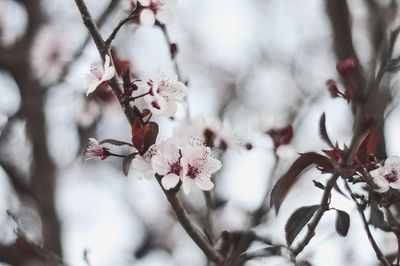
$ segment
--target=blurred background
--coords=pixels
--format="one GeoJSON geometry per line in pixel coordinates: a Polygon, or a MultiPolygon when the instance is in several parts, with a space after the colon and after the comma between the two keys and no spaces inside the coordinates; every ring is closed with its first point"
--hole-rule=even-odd
{"type": "MultiPolygon", "coordinates": [[[[7,265],[56,265],[54,261],[47,264],[31,256],[31,251],[16,240],[15,223],[6,210],[13,214],[28,238],[61,256],[68,265],[110,266],[115,265],[207,265],[206,258],[177,222],[156,180],[140,180],[133,170],[126,178],[122,172],[120,159],[84,161],[82,156],[89,137],[100,139],[112,138],[131,142],[130,127],[119,106],[106,90],[100,90],[90,97],[85,96],[85,78],[91,63],[101,59],[89,37],[73,0],[0,0],[0,261],[7,265]]],[[[218,206],[211,214],[216,236],[223,230],[242,230],[251,228],[251,214],[263,204],[265,195],[301,152],[318,151],[328,147],[319,139],[318,122],[322,112],[326,113],[328,132],[332,140],[348,144],[352,136],[353,113],[349,104],[343,99],[331,97],[326,85],[327,79],[337,80],[339,89],[343,89],[335,67],[337,62],[350,56],[358,59],[362,75],[367,80],[373,76],[381,62],[380,52],[389,41],[389,33],[400,26],[397,1],[383,0],[326,0],[216,0],[180,0],[174,15],[174,22],[166,27],[172,41],[178,45],[177,61],[183,80],[188,82],[188,103],[191,118],[202,117],[211,124],[226,121],[239,138],[252,144],[253,150],[229,149],[220,155],[224,167],[213,177],[217,187],[211,192],[218,206]],[[285,156],[276,156],[272,139],[266,132],[271,123],[277,128],[293,125],[294,135],[285,156]]],[[[333,194],[332,205],[351,214],[350,232],[346,238],[340,237],[334,230],[335,214],[327,212],[317,230],[316,235],[300,256],[314,265],[378,265],[353,203],[343,196],[333,194]]],[[[170,58],[169,47],[160,28],[128,23],[121,31],[114,42],[114,52],[120,59],[129,61],[131,69],[138,77],[149,77],[160,71],[174,74],[174,65],[170,58]]],[[[310,168],[287,197],[278,215],[271,209],[253,230],[277,243],[285,244],[284,224],[297,207],[319,203],[322,191],[313,186],[312,179],[325,183],[329,176],[310,168]]],[[[379,124],[381,156],[396,155],[400,149],[398,138],[400,114],[398,102],[398,75],[392,73],[384,77],[371,108],[382,118],[379,124]]],[[[104,36],[108,36],[121,19],[127,15],[131,6],[131,0],[86,0],[87,5],[104,36]]],[[[182,197],[191,215],[200,223],[207,213],[202,192],[194,188],[191,195],[182,197]]],[[[161,130],[159,138],[166,138],[185,122],[185,108],[181,107],[174,119],[156,118],[161,130]]],[[[388,253],[396,251],[395,236],[371,229],[380,246],[388,253]]],[[[248,261],[245,265],[292,265],[289,259],[282,257],[267,257],[248,261]]],[[[395,45],[394,55],[398,56],[399,45],[395,45]]],[[[250,246],[255,251],[261,246],[250,246]]],[[[121,153],[128,152],[119,147],[121,153]]]]}

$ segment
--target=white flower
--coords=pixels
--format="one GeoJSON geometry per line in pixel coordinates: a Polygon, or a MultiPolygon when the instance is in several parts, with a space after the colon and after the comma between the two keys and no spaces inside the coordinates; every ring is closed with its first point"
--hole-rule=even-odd
{"type": "Polygon", "coordinates": [[[144,96],[144,100],[147,105],[148,109],[154,114],[160,116],[171,116],[175,114],[177,110],[177,102],[183,102],[185,96],[187,92],[187,88],[182,82],[178,81],[176,77],[170,78],[165,75],[162,75],[154,79],[150,79],[147,83],[150,88],[150,92],[148,95],[144,96]]]}
{"type": "Polygon", "coordinates": [[[220,161],[216,158],[212,157],[210,148],[205,146],[199,141],[189,141],[182,150],[182,161],[183,167],[186,171],[182,178],[182,184],[183,190],[187,195],[190,191],[193,182],[201,189],[207,191],[211,190],[214,186],[210,178],[212,174],[220,169],[222,165],[220,161]]]}
{"type": "Polygon", "coordinates": [[[173,21],[172,10],[177,6],[177,0],[137,0],[143,7],[145,7],[142,11],[140,15],[140,22],[144,25],[150,26],[154,25],[156,19],[162,24],[169,24],[173,21]]]}
{"type": "Polygon", "coordinates": [[[97,140],[93,138],[89,138],[89,144],[84,154],[85,160],[86,161],[92,159],[102,159],[102,160],[108,157],[107,150],[101,146],[97,140]]]}
{"type": "Polygon", "coordinates": [[[372,177],[375,184],[379,186],[379,190],[378,188],[377,191],[382,193],[388,191],[390,187],[396,189],[400,189],[400,156],[393,156],[386,159],[384,166],[382,166],[370,172],[371,177],[372,177]]]}
{"type": "Polygon", "coordinates": [[[154,171],[158,174],[162,176],[161,182],[163,186],[166,190],[173,188],[177,185],[180,179],[182,179],[186,171],[183,166],[185,165],[181,163],[181,151],[177,145],[175,145],[174,141],[167,141],[158,146],[157,154],[152,157],[151,161],[151,165],[154,171]]]}
{"type": "Polygon", "coordinates": [[[57,29],[48,26],[41,29],[36,36],[32,47],[31,54],[30,53],[33,73],[43,83],[47,85],[57,80],[62,73],[65,66],[71,59],[72,54],[71,45],[66,37],[60,33],[57,29]]]}
{"type": "MultiPolygon", "coordinates": [[[[151,159],[151,167],[158,175],[162,176],[161,183],[166,190],[176,187],[181,180],[182,184],[182,188],[186,195],[189,193],[193,182],[201,189],[206,191],[211,190],[214,186],[211,180],[211,175],[215,172],[220,169],[222,165],[220,161],[212,156],[210,148],[205,146],[201,140],[193,138],[179,139],[171,138],[158,145],[156,154],[151,159]]],[[[143,166],[143,169],[147,170],[149,169],[143,166]]]]}
{"type": "Polygon", "coordinates": [[[114,66],[111,65],[110,58],[108,55],[106,55],[104,65],[101,64],[101,62],[92,63],[91,66],[90,72],[87,76],[87,95],[88,95],[94,91],[95,91],[98,86],[102,83],[111,79],[115,76],[116,72],[114,66]]]}
{"type": "Polygon", "coordinates": [[[139,155],[135,156],[135,157],[132,161],[132,166],[133,168],[139,176],[140,178],[142,177],[149,178],[147,179],[154,177],[155,173],[151,165],[151,161],[152,157],[156,154],[157,150],[157,146],[153,144],[146,152],[143,156],[139,155]]]}

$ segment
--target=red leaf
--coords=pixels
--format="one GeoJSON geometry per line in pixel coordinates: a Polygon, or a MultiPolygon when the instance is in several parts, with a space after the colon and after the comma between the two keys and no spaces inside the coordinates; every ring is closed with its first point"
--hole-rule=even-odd
{"type": "Polygon", "coordinates": [[[330,160],[326,157],[317,153],[313,152],[309,152],[307,153],[301,154],[299,158],[295,161],[289,169],[278,181],[275,185],[271,193],[271,198],[270,202],[271,206],[274,205],[277,213],[279,212],[279,209],[288,192],[297,180],[299,176],[305,169],[314,164],[315,164],[321,167],[331,166],[330,160]]]}
{"type": "Polygon", "coordinates": [[[321,116],[319,124],[319,132],[321,137],[323,141],[329,145],[329,146],[333,148],[334,146],[331,141],[327,133],[326,126],[326,117],[324,112],[321,116]]]}

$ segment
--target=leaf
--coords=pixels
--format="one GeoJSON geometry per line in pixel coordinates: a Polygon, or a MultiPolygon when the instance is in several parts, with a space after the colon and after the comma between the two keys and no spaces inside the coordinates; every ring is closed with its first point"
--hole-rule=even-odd
{"type": "Polygon", "coordinates": [[[336,221],[335,226],[337,233],[343,237],[347,235],[349,229],[350,223],[350,216],[345,212],[341,210],[336,209],[337,213],[336,221]]]}
{"type": "Polygon", "coordinates": [[[315,212],[320,206],[321,205],[314,205],[310,206],[302,207],[296,210],[290,217],[285,226],[285,233],[286,241],[289,247],[291,245],[296,237],[303,228],[309,221],[313,216],[315,212]]]}
{"type": "Polygon", "coordinates": [[[125,145],[132,146],[132,144],[127,142],[115,140],[116,139],[104,139],[106,140],[102,140],[99,144],[105,144],[105,143],[114,145],[119,146],[123,146],[125,145]]]}
{"type": "Polygon", "coordinates": [[[287,194],[296,181],[297,181],[298,177],[305,169],[314,164],[321,165],[327,164],[331,165],[330,160],[326,157],[317,153],[313,152],[309,152],[307,153],[301,154],[299,158],[294,162],[288,170],[277,182],[272,190],[270,202],[271,206],[275,206],[277,214],[281,205],[287,194]]]}
{"type": "Polygon", "coordinates": [[[154,144],[155,144],[159,130],[158,125],[154,122],[150,122],[145,125],[144,148],[143,146],[143,148],[145,153],[148,149],[148,148],[154,144]]]}
{"type": "Polygon", "coordinates": [[[322,140],[331,147],[334,148],[334,146],[329,137],[327,133],[326,126],[326,118],[325,111],[321,116],[319,124],[319,132],[322,140]]]}
{"type": "Polygon", "coordinates": [[[133,153],[131,154],[124,158],[124,159],[122,163],[122,169],[125,176],[128,176],[130,167],[131,165],[132,160],[134,159],[137,154],[138,153],[133,153]]]}

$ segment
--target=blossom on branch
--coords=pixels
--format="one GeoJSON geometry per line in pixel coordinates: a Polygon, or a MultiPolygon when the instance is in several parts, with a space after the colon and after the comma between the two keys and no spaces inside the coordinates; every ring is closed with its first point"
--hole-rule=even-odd
{"type": "Polygon", "coordinates": [[[372,176],[374,183],[380,188],[376,190],[382,193],[387,191],[391,188],[396,189],[400,189],[400,156],[394,156],[386,159],[384,165],[370,172],[371,178],[372,176]]]}
{"type": "Polygon", "coordinates": [[[181,182],[183,190],[187,195],[190,192],[192,184],[196,184],[199,188],[206,191],[211,190],[214,186],[211,180],[211,175],[220,169],[222,165],[220,161],[212,156],[211,149],[203,144],[201,140],[194,138],[176,139],[178,138],[170,138],[157,145],[153,145],[143,156],[138,155],[132,160],[132,167],[145,177],[150,177],[156,174],[161,176],[161,185],[167,190],[174,188],[181,182]]]}
{"type": "Polygon", "coordinates": [[[177,0],[137,0],[144,8],[140,14],[140,20],[141,24],[150,26],[154,25],[156,20],[162,24],[169,24],[173,21],[172,10],[177,6],[177,0]]]}
{"type": "Polygon", "coordinates": [[[187,93],[187,88],[182,82],[178,81],[176,77],[171,78],[163,74],[153,79],[150,79],[147,83],[147,88],[149,89],[149,93],[144,96],[144,100],[149,110],[154,114],[160,116],[171,116],[175,114],[177,110],[177,102],[183,103],[185,97],[187,93]]]}
{"type": "Polygon", "coordinates": [[[97,140],[93,138],[89,138],[89,144],[84,154],[84,160],[86,161],[92,159],[99,159],[103,160],[107,158],[109,155],[109,153],[107,149],[101,146],[97,140]]]}
{"type": "Polygon", "coordinates": [[[114,67],[111,63],[111,58],[107,55],[106,54],[104,65],[101,64],[101,62],[92,63],[91,66],[90,72],[87,76],[86,78],[87,82],[87,95],[95,91],[98,86],[104,82],[105,82],[111,79],[115,76],[116,72],[114,67]]]}

